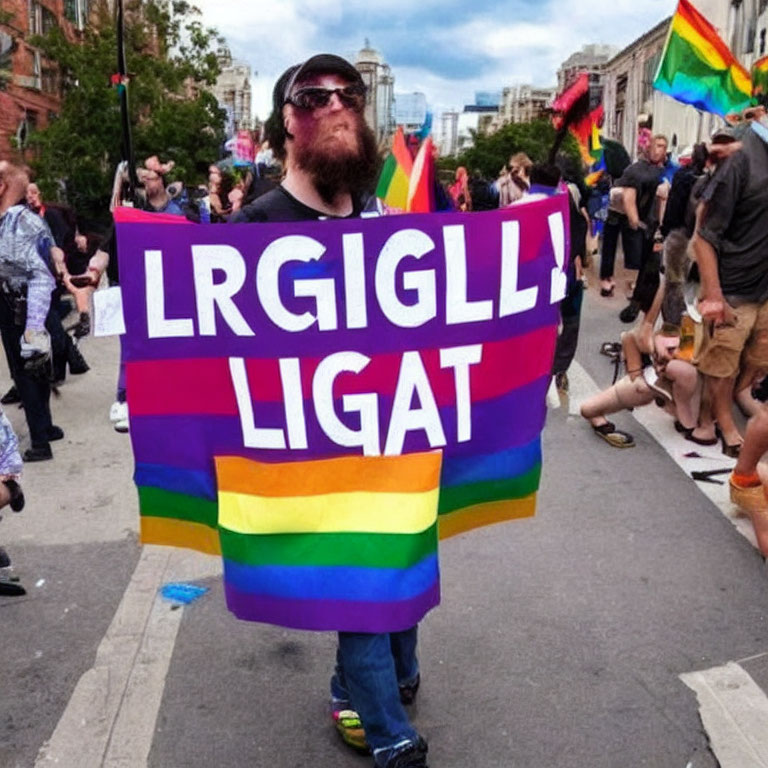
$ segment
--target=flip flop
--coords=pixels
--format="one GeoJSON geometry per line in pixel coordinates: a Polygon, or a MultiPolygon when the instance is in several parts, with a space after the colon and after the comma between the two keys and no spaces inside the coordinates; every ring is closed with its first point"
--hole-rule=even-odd
{"type": "Polygon", "coordinates": [[[593,431],[612,446],[618,448],[625,448],[634,447],[635,443],[633,437],[628,433],[617,429],[614,424],[609,421],[604,424],[599,426],[592,425],[593,431]]]}

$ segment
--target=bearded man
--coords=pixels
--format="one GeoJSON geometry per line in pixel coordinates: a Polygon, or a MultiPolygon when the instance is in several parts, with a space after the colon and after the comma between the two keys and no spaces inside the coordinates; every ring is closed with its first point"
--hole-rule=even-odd
{"type": "MultiPolygon", "coordinates": [[[[278,80],[273,91],[273,111],[265,126],[266,138],[276,157],[283,163],[284,175],[281,185],[243,208],[232,217],[231,222],[277,222],[357,217],[364,208],[366,195],[374,185],[379,163],[375,138],[363,118],[367,90],[358,71],[347,61],[335,55],[321,54],[288,69],[278,80]]],[[[411,725],[402,705],[413,703],[420,679],[416,655],[417,627],[398,632],[377,634],[339,632],[336,669],[331,681],[331,704],[333,723],[346,743],[361,751],[373,751],[375,768],[426,768],[427,745],[411,725]]]]}

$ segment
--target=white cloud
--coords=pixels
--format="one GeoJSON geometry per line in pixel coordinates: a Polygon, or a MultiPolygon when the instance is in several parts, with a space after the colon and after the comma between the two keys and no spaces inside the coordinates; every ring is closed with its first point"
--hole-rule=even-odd
{"type": "MultiPolygon", "coordinates": [[[[513,2],[494,2],[490,10],[481,2],[471,22],[452,23],[453,15],[442,0],[420,0],[417,6],[420,19],[429,16],[424,11],[434,8],[432,25],[424,30],[424,44],[471,57],[484,57],[489,63],[480,76],[459,81],[438,75],[427,66],[394,67],[396,91],[424,91],[432,107],[459,107],[471,102],[475,90],[501,90],[503,86],[526,82],[543,86],[555,84],[558,65],[586,43],[606,43],[624,47],[674,11],[674,0],[580,0],[545,0],[536,7],[536,18],[531,21],[531,6],[524,0],[513,2]]],[[[287,67],[321,50],[330,50],[352,58],[363,41],[356,38],[360,30],[351,30],[342,38],[331,39],[329,29],[342,27],[346,14],[370,7],[370,0],[283,0],[268,4],[249,2],[223,3],[219,0],[197,0],[207,24],[215,26],[227,40],[234,57],[246,60],[258,74],[252,83],[255,112],[264,119],[271,108],[271,90],[276,79],[287,67]]],[[[388,0],[389,19],[406,25],[414,6],[413,0],[388,0]]],[[[367,34],[376,45],[377,30],[373,23],[367,34]]],[[[382,50],[385,60],[396,52],[382,50]]]]}

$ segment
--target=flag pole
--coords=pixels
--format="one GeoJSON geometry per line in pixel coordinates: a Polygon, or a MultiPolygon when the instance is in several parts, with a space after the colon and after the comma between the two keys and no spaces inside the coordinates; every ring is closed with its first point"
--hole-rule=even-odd
{"type": "Polygon", "coordinates": [[[123,0],[117,0],[116,9],[117,64],[118,74],[118,80],[117,85],[120,104],[122,137],[121,148],[122,159],[128,164],[128,189],[129,197],[133,202],[135,198],[135,192],[138,185],[132,141],[127,89],[128,81],[125,53],[124,36],[124,17],[123,0]]]}

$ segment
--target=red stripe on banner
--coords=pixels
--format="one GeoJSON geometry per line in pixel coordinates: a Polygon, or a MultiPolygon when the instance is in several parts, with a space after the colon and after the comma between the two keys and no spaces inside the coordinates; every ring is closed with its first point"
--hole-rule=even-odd
{"type": "MultiPolygon", "coordinates": [[[[238,411],[227,358],[130,362],[126,364],[127,380],[132,415],[170,415],[175,414],[236,415],[238,411]]],[[[501,341],[482,344],[482,362],[470,366],[470,386],[472,401],[492,399],[529,383],[550,372],[557,329],[553,326],[501,341]]],[[[360,374],[342,373],[335,380],[334,396],[372,392],[391,396],[395,392],[402,359],[401,353],[375,356],[360,374]]],[[[246,366],[252,397],[255,402],[279,402],[284,400],[278,359],[248,359],[246,366]]],[[[431,349],[419,351],[438,407],[455,404],[455,375],[453,368],[441,368],[439,350],[431,349]]],[[[312,380],[320,358],[300,359],[303,396],[308,400],[312,395],[312,380]]]]}
{"type": "Polygon", "coordinates": [[[113,218],[116,223],[140,223],[163,224],[193,224],[184,216],[146,211],[125,206],[118,206],[113,211],[113,218]]]}

